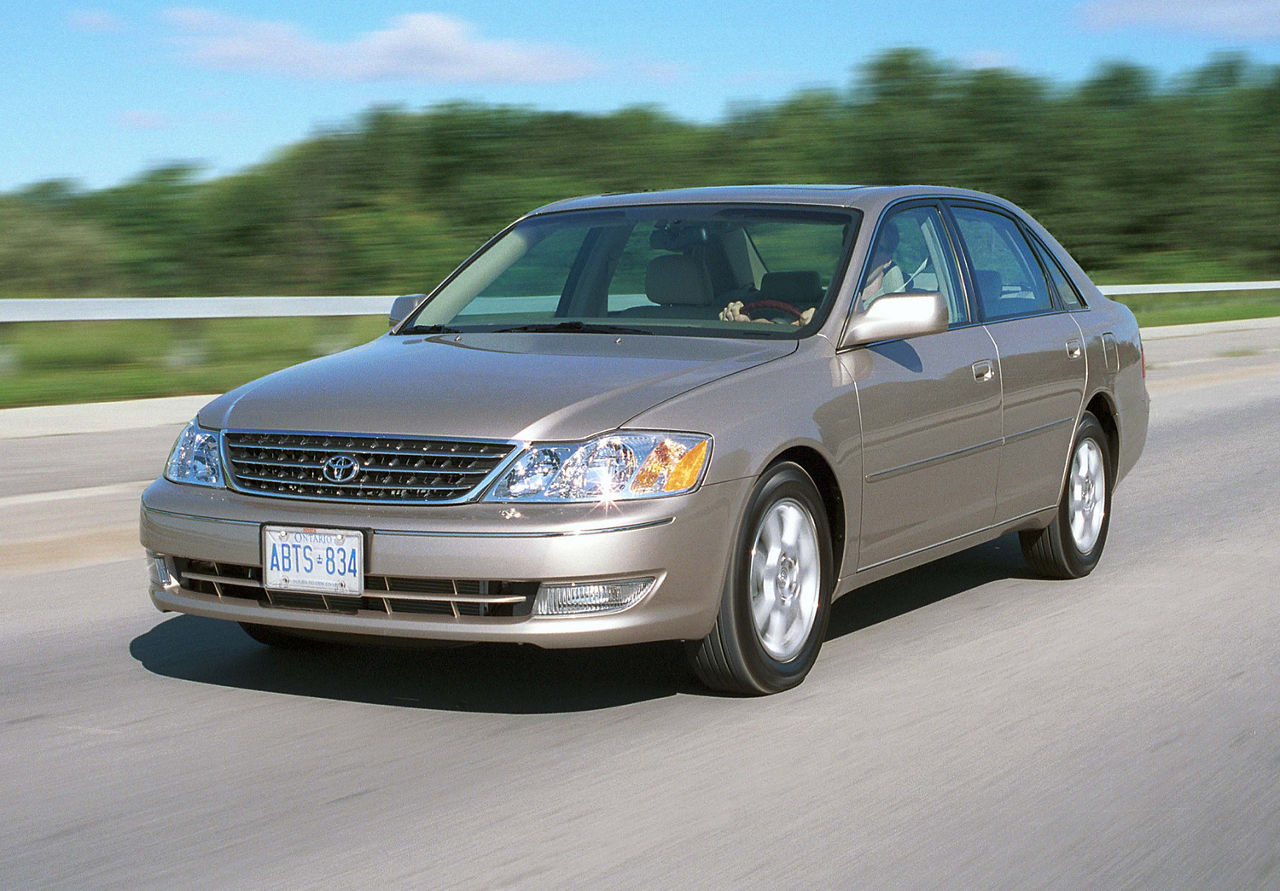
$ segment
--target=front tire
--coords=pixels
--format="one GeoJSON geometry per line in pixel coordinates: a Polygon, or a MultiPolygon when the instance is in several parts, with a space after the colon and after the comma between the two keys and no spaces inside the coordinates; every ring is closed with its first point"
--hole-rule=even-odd
{"type": "Polygon", "coordinates": [[[707,638],[687,646],[692,665],[699,679],[711,689],[742,695],[759,695],[783,691],[801,683],[815,662],[827,629],[833,580],[833,561],[829,523],[823,503],[814,483],[800,466],[786,461],[768,468],[754,486],[734,547],[715,625],[707,638]]]}
{"type": "Polygon", "coordinates": [[[1107,435],[1093,414],[1086,412],[1082,417],[1072,446],[1071,461],[1056,515],[1052,523],[1044,529],[1020,532],[1019,538],[1025,558],[1034,571],[1045,577],[1066,579],[1087,576],[1097,565],[1106,541],[1110,521],[1113,484],[1111,470],[1113,466],[1107,435]]]}

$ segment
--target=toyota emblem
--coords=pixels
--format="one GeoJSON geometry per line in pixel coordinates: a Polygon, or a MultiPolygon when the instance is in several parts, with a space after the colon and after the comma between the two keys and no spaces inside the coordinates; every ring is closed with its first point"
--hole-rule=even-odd
{"type": "Polygon", "coordinates": [[[321,467],[324,478],[332,483],[346,483],[352,481],[358,474],[361,468],[359,463],[355,457],[345,454],[339,454],[328,458],[321,467]]]}

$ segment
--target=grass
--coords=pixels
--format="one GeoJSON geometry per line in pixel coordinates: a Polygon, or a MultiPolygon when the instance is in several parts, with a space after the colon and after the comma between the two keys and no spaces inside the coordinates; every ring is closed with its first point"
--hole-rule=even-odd
{"type": "Polygon", "coordinates": [[[220,392],[286,366],[368,341],[387,329],[383,317],[329,317],[321,318],[134,321],[12,324],[0,327],[0,407],[68,403],[220,392]]]}
{"type": "Polygon", "coordinates": [[[1248,291],[1215,293],[1132,295],[1115,298],[1124,303],[1133,311],[1141,326],[1148,327],[1280,316],[1280,291],[1248,291]]]}
{"type": "MultiPolygon", "coordinates": [[[[280,368],[365,342],[386,331],[383,316],[314,318],[138,321],[9,324],[0,326],[0,407],[69,403],[221,392],[280,368]]],[[[1199,294],[1134,295],[1123,298],[1143,326],[1152,326],[1280,316],[1280,290],[1199,294]]]]}

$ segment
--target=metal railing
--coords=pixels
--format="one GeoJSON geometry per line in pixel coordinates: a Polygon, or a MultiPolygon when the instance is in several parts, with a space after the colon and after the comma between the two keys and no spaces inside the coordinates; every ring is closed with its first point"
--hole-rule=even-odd
{"type": "MultiPolygon", "coordinates": [[[[396,295],[361,295],[357,296],[262,296],[163,298],[66,298],[0,299],[0,322],[37,322],[241,318],[385,315],[396,295]]],[[[1280,290],[1280,281],[1107,285],[1099,288],[1107,296],[1271,290],[1280,290]]]]}
{"type": "Polygon", "coordinates": [[[0,299],[0,322],[39,322],[191,319],[385,315],[390,309],[394,296],[273,296],[161,298],[60,298],[0,299]]]}

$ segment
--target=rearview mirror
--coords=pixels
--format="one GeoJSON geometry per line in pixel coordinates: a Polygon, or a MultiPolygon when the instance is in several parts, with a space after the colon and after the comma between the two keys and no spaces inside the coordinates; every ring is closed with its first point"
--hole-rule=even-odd
{"type": "Polygon", "coordinates": [[[839,346],[847,347],[879,341],[912,337],[945,331],[949,323],[949,312],[946,298],[939,292],[887,293],[875,299],[866,310],[853,316],[839,346]]]}
{"type": "Polygon", "coordinates": [[[411,313],[425,296],[424,294],[412,294],[396,297],[388,315],[389,328],[393,329],[411,313]]]}

